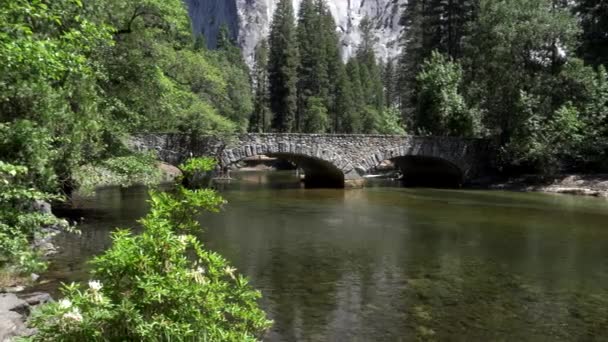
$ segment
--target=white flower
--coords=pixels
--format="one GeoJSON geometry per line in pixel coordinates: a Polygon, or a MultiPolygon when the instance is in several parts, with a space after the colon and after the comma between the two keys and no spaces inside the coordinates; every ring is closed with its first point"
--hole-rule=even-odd
{"type": "Polygon", "coordinates": [[[71,311],[66,313],[61,317],[65,320],[69,321],[82,322],[83,320],[83,318],[78,309],[79,308],[75,308],[71,311]]]}
{"type": "Polygon", "coordinates": [[[102,286],[101,282],[96,280],[90,280],[88,284],[90,289],[94,292],[101,290],[102,286]]]}
{"type": "Polygon", "coordinates": [[[179,237],[178,235],[178,240],[180,243],[185,245],[187,243],[188,237],[187,235],[180,235],[179,237]]]}
{"type": "Polygon", "coordinates": [[[235,277],[234,273],[236,270],[237,269],[229,266],[227,266],[226,268],[225,266],[224,272],[228,275],[233,279],[235,279],[235,277]]]}
{"type": "Polygon", "coordinates": [[[59,308],[64,309],[68,309],[72,306],[72,302],[68,299],[61,299],[58,304],[59,304],[59,308]]]}
{"type": "Polygon", "coordinates": [[[208,283],[207,279],[203,276],[205,272],[205,270],[203,267],[199,266],[199,267],[191,272],[191,274],[195,281],[196,282],[199,284],[205,285],[208,283]]]}

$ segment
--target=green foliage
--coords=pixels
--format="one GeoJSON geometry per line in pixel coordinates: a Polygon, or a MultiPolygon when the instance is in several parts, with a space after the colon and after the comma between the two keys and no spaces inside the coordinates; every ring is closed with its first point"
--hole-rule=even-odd
{"type": "Polygon", "coordinates": [[[309,97],[305,108],[303,112],[305,120],[303,124],[304,131],[310,133],[326,133],[329,126],[329,118],[327,109],[323,103],[322,99],[317,97],[309,97]]]}
{"type": "Polygon", "coordinates": [[[401,122],[401,118],[399,110],[395,107],[391,107],[384,110],[380,115],[376,128],[377,133],[381,134],[396,135],[405,135],[406,131],[403,124],[401,122]]]}
{"type": "MultiPolygon", "coordinates": [[[[33,341],[111,341],[118,340],[175,341],[258,341],[270,324],[256,302],[261,294],[251,288],[246,278],[236,273],[226,260],[216,253],[207,251],[194,235],[201,230],[197,218],[204,211],[217,212],[225,201],[214,191],[207,189],[192,191],[179,186],[173,193],[151,193],[151,211],[141,222],[144,229],[138,236],[127,230],[119,230],[112,234],[113,246],[92,261],[92,276],[97,280],[89,282],[88,288],[73,284],[64,288],[65,299],[43,306],[30,321],[39,333],[33,337],[33,341]]],[[[185,163],[184,169],[208,169],[210,165],[207,159],[199,159],[185,163]]]]}
{"type": "Polygon", "coordinates": [[[560,98],[565,98],[571,100],[566,104],[578,112],[578,117],[581,127],[581,141],[574,146],[578,147],[573,150],[567,146],[563,148],[571,154],[561,154],[561,161],[565,169],[575,169],[587,172],[591,170],[604,171],[608,169],[606,161],[608,142],[608,75],[602,65],[595,70],[590,66],[585,66],[581,60],[574,59],[565,66],[559,77],[559,83],[555,90],[554,95],[560,98]]]}
{"type": "Polygon", "coordinates": [[[280,0],[274,13],[269,40],[270,53],[269,54],[268,72],[270,95],[270,107],[273,113],[272,128],[279,132],[291,132],[295,126],[295,122],[297,106],[297,74],[298,54],[296,36],[296,30],[293,6],[291,0],[280,0]]]}
{"type": "Polygon", "coordinates": [[[235,57],[235,47],[228,42],[218,51],[208,51],[192,37],[185,4],[181,0],[161,1],[142,1],[118,2],[110,0],[103,0],[94,6],[91,15],[116,27],[114,39],[116,44],[113,48],[104,50],[99,59],[108,71],[106,80],[102,84],[110,103],[113,117],[130,131],[186,131],[190,133],[209,133],[215,131],[244,131],[252,108],[249,80],[246,68],[241,60],[235,57]]]}
{"type": "Polygon", "coordinates": [[[463,73],[460,65],[449,60],[438,52],[434,51],[431,56],[424,64],[421,71],[417,77],[418,91],[416,129],[422,132],[426,132],[435,135],[468,136],[476,136],[480,131],[480,125],[477,111],[468,107],[460,91],[463,73]]]}
{"type": "Polygon", "coordinates": [[[525,124],[516,133],[515,137],[504,147],[503,152],[513,166],[527,165],[543,173],[552,173],[560,170],[560,163],[566,159],[575,160],[582,141],[584,124],[581,119],[578,110],[569,103],[558,109],[550,119],[545,119],[534,112],[539,104],[539,99],[530,97],[526,94],[522,94],[521,106],[523,111],[529,113],[529,117],[525,124]]]}
{"type": "Polygon", "coordinates": [[[272,118],[272,114],[269,107],[268,61],[268,44],[267,40],[263,39],[256,48],[255,55],[255,63],[253,72],[255,81],[255,91],[254,110],[250,119],[249,131],[261,133],[262,132],[267,132],[270,128],[272,118]]]}
{"type": "Polygon", "coordinates": [[[396,108],[399,104],[399,95],[398,88],[399,80],[398,73],[395,67],[395,64],[393,60],[389,60],[384,66],[382,74],[382,78],[384,89],[384,97],[385,95],[384,103],[387,108],[396,108]]]}
{"type": "Polygon", "coordinates": [[[580,47],[581,57],[593,65],[597,66],[602,65],[608,68],[608,3],[604,1],[590,0],[579,0],[575,2],[575,10],[581,21],[581,25],[583,32],[582,39],[582,43],[580,47]]]}
{"type": "Polygon", "coordinates": [[[300,132],[316,132],[321,128],[326,129],[327,124],[321,123],[316,126],[313,131],[310,130],[312,118],[306,116],[310,114],[318,114],[309,111],[310,107],[309,103],[310,97],[315,97],[322,102],[335,124],[338,115],[336,106],[338,91],[339,74],[343,67],[338,47],[339,41],[336,31],[336,24],[324,0],[306,0],[300,5],[297,30],[299,59],[298,76],[298,108],[297,127],[300,132]]]}
{"type": "Polygon", "coordinates": [[[199,158],[190,158],[185,162],[179,165],[179,169],[183,172],[185,176],[191,176],[195,174],[195,173],[213,171],[217,163],[211,158],[201,157],[199,158]]]}
{"type": "Polygon", "coordinates": [[[347,74],[347,67],[342,67],[339,71],[335,92],[336,90],[335,98],[333,123],[332,124],[334,132],[349,133],[353,133],[360,130],[359,118],[356,109],[354,101],[353,86],[349,77],[347,74]]]}
{"type": "Polygon", "coordinates": [[[48,191],[54,191],[57,187],[57,177],[53,166],[57,158],[57,152],[53,145],[54,141],[47,130],[28,120],[17,120],[17,121],[6,123],[0,123],[0,155],[2,155],[2,160],[17,165],[27,165],[28,172],[21,176],[21,180],[28,186],[35,187],[41,190],[48,191]]]}
{"type": "Polygon", "coordinates": [[[550,0],[533,0],[495,1],[483,0],[480,4],[479,14],[466,50],[468,55],[465,61],[474,83],[471,89],[472,98],[488,113],[486,119],[487,124],[501,134],[504,142],[508,140],[513,132],[528,119],[517,113],[518,100],[522,91],[534,96],[539,95],[542,99],[542,113],[537,113],[547,118],[568,99],[552,99],[555,78],[561,71],[563,62],[559,56],[560,49],[568,53],[573,50],[579,31],[576,19],[569,10],[554,6],[550,0]],[[508,77],[497,77],[497,75],[508,75],[508,77]]]}
{"type": "MultiPolygon", "coordinates": [[[[550,0],[536,1],[527,0],[505,1],[484,1],[480,3],[479,13],[466,49],[467,55],[464,62],[468,69],[466,78],[471,80],[468,93],[472,102],[478,104],[485,114],[484,122],[491,132],[499,135],[507,153],[502,161],[505,167],[524,165],[530,169],[553,173],[557,168],[566,166],[567,161],[575,160],[579,154],[574,152],[570,143],[545,136],[547,132],[558,134],[555,130],[556,118],[562,116],[572,118],[572,129],[577,131],[579,125],[573,123],[584,118],[581,83],[587,83],[583,80],[588,74],[573,55],[580,32],[577,20],[568,8],[550,0]],[[554,153],[554,149],[572,152],[572,155],[554,153]],[[573,68],[579,69],[577,76],[573,72],[573,68]],[[499,77],[495,75],[509,75],[509,77],[499,77]]],[[[575,134],[568,130],[569,135],[575,134]]]]}
{"type": "Polygon", "coordinates": [[[113,157],[96,164],[89,164],[82,166],[75,170],[74,178],[81,194],[92,194],[97,187],[106,186],[116,186],[129,187],[135,185],[154,185],[160,183],[162,179],[162,174],[157,165],[158,161],[154,154],[135,154],[130,156],[113,157]]]}
{"type": "MultiPolygon", "coordinates": [[[[248,72],[236,47],[232,45],[215,52],[196,48],[184,3],[180,0],[89,1],[71,0],[0,1],[0,20],[4,28],[0,31],[0,153],[3,163],[24,166],[28,170],[12,182],[10,186],[33,190],[33,194],[70,192],[78,182],[86,192],[102,184],[119,184],[126,186],[136,183],[150,184],[160,181],[160,174],[151,158],[139,156],[120,156],[123,150],[121,141],[124,135],[137,131],[182,131],[195,134],[242,131],[246,129],[249,115],[253,107],[248,72]]],[[[45,221],[32,219],[26,204],[12,203],[10,209],[11,217],[2,239],[7,254],[2,259],[15,261],[14,253],[19,249],[28,254],[34,226],[45,221]]]]}
{"type": "Polygon", "coordinates": [[[0,160],[0,270],[8,270],[13,273],[28,272],[38,272],[45,269],[46,265],[41,259],[36,250],[31,246],[31,242],[35,236],[42,237],[41,227],[52,225],[66,227],[66,223],[57,219],[52,215],[35,211],[33,206],[36,201],[47,201],[57,199],[57,197],[36,190],[30,187],[32,176],[27,167],[6,163],[0,160]]]}
{"type": "Polygon", "coordinates": [[[416,79],[424,61],[431,57],[432,51],[436,50],[454,59],[459,59],[463,54],[463,46],[470,33],[471,21],[476,17],[479,0],[409,0],[405,6],[401,22],[405,29],[402,38],[403,53],[399,61],[399,72],[398,81],[400,89],[400,98],[402,114],[408,125],[415,126],[418,92],[417,94],[416,79]]]}
{"type": "Polygon", "coordinates": [[[593,70],[593,66],[604,64],[602,53],[605,46],[602,32],[606,32],[603,14],[607,7],[594,1],[512,0],[451,1],[435,0],[425,1],[411,0],[406,6],[402,22],[406,29],[403,38],[404,51],[398,71],[402,114],[407,124],[422,133],[465,136],[488,135],[497,137],[502,147],[500,166],[505,170],[521,172],[530,171],[550,173],[565,170],[599,171],[606,167],[605,159],[608,133],[606,115],[608,98],[606,94],[606,75],[603,69],[593,70]],[[588,67],[574,53],[579,52],[581,57],[594,65],[588,67]],[[578,50],[580,37],[583,44],[578,50]]]}
{"type": "MultiPolygon", "coordinates": [[[[87,159],[96,157],[104,147],[101,139],[104,129],[105,113],[99,109],[100,93],[95,81],[101,74],[100,66],[91,59],[94,53],[111,45],[109,29],[106,25],[96,25],[82,16],[84,8],[81,2],[73,0],[49,1],[19,1],[5,1],[0,4],[0,19],[4,28],[0,34],[0,97],[0,121],[7,123],[19,120],[28,120],[34,122],[52,137],[54,156],[48,161],[58,176],[59,184],[69,186],[70,180],[70,168],[87,159]]],[[[30,141],[32,147],[38,141],[30,141]]]]}

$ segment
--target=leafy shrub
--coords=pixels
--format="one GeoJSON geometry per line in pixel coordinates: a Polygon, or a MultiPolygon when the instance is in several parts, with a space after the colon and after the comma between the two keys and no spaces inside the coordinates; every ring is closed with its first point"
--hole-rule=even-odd
{"type": "Polygon", "coordinates": [[[184,173],[184,176],[191,176],[198,172],[206,172],[212,170],[216,165],[215,161],[209,158],[190,158],[185,162],[179,165],[179,169],[184,173]]]}
{"type": "Polygon", "coordinates": [[[40,258],[37,252],[31,245],[33,238],[38,235],[42,234],[41,227],[60,224],[67,227],[65,221],[59,220],[52,215],[37,212],[31,207],[35,201],[45,201],[56,199],[56,197],[36,190],[27,185],[29,176],[27,167],[13,165],[0,161],[0,269],[13,273],[28,272],[38,272],[44,269],[46,265],[40,258]]]}
{"type": "Polygon", "coordinates": [[[392,107],[387,109],[382,112],[379,118],[377,126],[377,132],[380,134],[405,135],[406,131],[401,121],[400,113],[396,108],[392,107]]]}
{"type": "Polygon", "coordinates": [[[329,118],[328,111],[324,104],[322,99],[318,97],[311,97],[306,101],[306,106],[304,110],[304,131],[310,133],[325,133],[329,126],[329,118]]]}
{"type": "Polygon", "coordinates": [[[27,172],[19,174],[19,180],[44,191],[52,192],[56,190],[58,185],[57,176],[53,167],[58,152],[53,147],[53,140],[47,129],[41,127],[35,123],[29,120],[17,120],[9,123],[0,123],[0,153],[3,161],[10,164],[27,166],[27,172]]]}
{"type": "Polygon", "coordinates": [[[139,184],[146,185],[152,185],[160,183],[162,179],[162,173],[157,166],[157,160],[155,154],[135,154],[130,156],[114,157],[106,160],[96,165],[88,164],[77,169],[74,175],[76,182],[79,186],[79,190],[85,194],[89,194],[93,192],[96,187],[103,186],[118,185],[123,187],[127,187],[139,184]]]}
{"type": "Polygon", "coordinates": [[[416,76],[419,89],[418,96],[418,109],[417,129],[428,132],[434,135],[471,136],[477,135],[481,132],[480,116],[477,110],[468,107],[460,91],[463,74],[462,67],[458,64],[446,58],[435,50],[429,59],[425,61],[421,72],[416,76]]]}
{"type": "MultiPolygon", "coordinates": [[[[193,234],[201,230],[195,218],[204,210],[217,213],[224,201],[214,190],[205,189],[192,191],[179,186],[174,193],[151,192],[151,212],[140,221],[144,228],[142,235],[134,235],[130,230],[119,230],[112,234],[113,244],[110,249],[92,261],[94,281],[90,281],[88,288],[72,284],[62,289],[66,298],[42,307],[32,318],[32,323],[39,331],[33,341],[258,341],[270,323],[255,302],[261,295],[249,286],[247,279],[238,273],[219,254],[206,250],[193,234]]],[[[208,171],[214,166],[208,159],[186,163],[194,168],[196,164],[204,169],[196,171],[208,171]]]]}
{"type": "Polygon", "coordinates": [[[523,166],[545,174],[551,174],[561,170],[563,161],[578,158],[584,137],[583,133],[584,125],[579,112],[571,103],[567,103],[556,111],[551,118],[544,118],[536,113],[535,109],[540,101],[538,98],[522,93],[521,100],[522,114],[529,116],[524,125],[517,130],[512,140],[503,147],[502,156],[511,164],[515,166],[523,166]]]}

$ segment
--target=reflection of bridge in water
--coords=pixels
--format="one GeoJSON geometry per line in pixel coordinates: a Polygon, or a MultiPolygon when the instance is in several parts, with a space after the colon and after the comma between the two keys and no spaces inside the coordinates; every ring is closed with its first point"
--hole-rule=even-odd
{"type": "Polygon", "coordinates": [[[482,176],[487,172],[490,148],[487,140],[443,137],[368,135],[295,134],[266,133],[268,134],[244,134],[228,138],[206,137],[196,137],[180,134],[145,134],[134,136],[131,140],[132,148],[141,151],[152,149],[158,151],[160,158],[167,163],[176,164],[191,156],[215,156],[223,168],[227,168],[231,165],[251,156],[264,155],[288,160],[304,170],[306,177],[305,181],[307,186],[316,187],[340,187],[361,186],[365,175],[385,160],[392,160],[403,174],[405,180],[414,184],[425,184],[457,186],[482,176]]]}

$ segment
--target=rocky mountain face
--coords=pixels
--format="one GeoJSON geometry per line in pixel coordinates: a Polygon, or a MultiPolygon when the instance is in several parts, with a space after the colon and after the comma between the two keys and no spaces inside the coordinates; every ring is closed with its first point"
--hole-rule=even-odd
{"type": "MultiPolygon", "coordinates": [[[[192,19],[194,32],[198,34],[204,34],[210,47],[215,47],[218,29],[224,24],[228,26],[242,48],[245,58],[250,65],[253,61],[253,53],[258,42],[268,35],[273,13],[278,0],[185,0],[188,5],[190,15],[192,19]]],[[[361,40],[361,33],[359,27],[361,20],[367,16],[373,22],[377,39],[376,50],[379,58],[384,60],[395,57],[401,49],[398,42],[402,29],[399,23],[403,4],[408,0],[327,0],[327,4],[335,19],[341,38],[342,52],[345,59],[354,54],[361,40]]],[[[292,0],[296,14],[301,0],[292,0]]]]}

